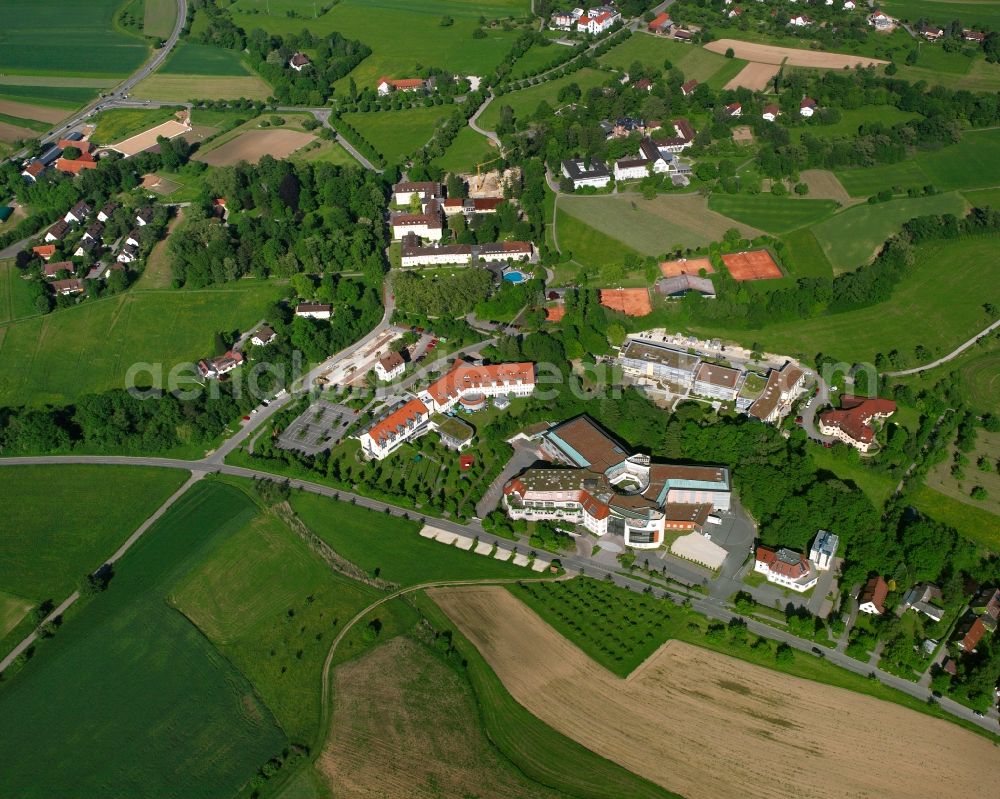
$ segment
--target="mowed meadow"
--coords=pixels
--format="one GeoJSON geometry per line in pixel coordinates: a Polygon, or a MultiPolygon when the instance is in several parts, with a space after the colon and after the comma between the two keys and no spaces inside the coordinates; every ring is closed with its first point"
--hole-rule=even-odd
{"type": "Polygon", "coordinates": [[[227,49],[184,41],[177,45],[161,69],[138,84],[133,92],[136,97],[179,102],[185,102],[191,99],[265,99],[272,93],[269,85],[247,66],[239,53],[227,49]]]}

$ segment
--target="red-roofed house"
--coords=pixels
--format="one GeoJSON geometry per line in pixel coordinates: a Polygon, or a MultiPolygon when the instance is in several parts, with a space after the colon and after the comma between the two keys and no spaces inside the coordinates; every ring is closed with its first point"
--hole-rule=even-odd
{"type": "Polygon", "coordinates": [[[593,9],[579,17],[576,23],[577,31],[597,35],[609,29],[621,18],[619,13],[615,10],[609,7],[601,7],[603,8],[593,9]]]}
{"type": "Polygon", "coordinates": [[[975,652],[979,643],[988,630],[981,617],[979,617],[970,622],[966,622],[959,630],[958,648],[965,652],[975,652]]]}
{"type": "Polygon", "coordinates": [[[85,288],[82,280],[75,278],[69,278],[67,279],[57,280],[50,284],[55,292],[60,295],[79,294],[84,292],[85,288]]]}
{"type": "Polygon", "coordinates": [[[44,245],[37,245],[32,248],[32,252],[37,256],[47,261],[54,256],[56,248],[54,244],[46,244],[44,245]]]}
{"type": "Polygon", "coordinates": [[[688,96],[693,93],[693,92],[699,84],[697,80],[692,79],[682,84],[680,88],[683,96],[688,96]]]}
{"type": "Polygon", "coordinates": [[[28,181],[32,183],[36,182],[38,178],[46,169],[46,165],[42,161],[36,160],[30,163],[20,174],[28,181]]]}
{"type": "Polygon", "coordinates": [[[69,160],[60,157],[56,162],[55,169],[60,172],[73,175],[77,175],[82,171],[89,169],[95,169],[98,163],[91,158],[86,158],[82,157],[76,160],[69,160]]]}
{"type": "Polygon", "coordinates": [[[378,82],[376,88],[379,95],[384,96],[389,94],[394,91],[407,92],[421,91],[427,88],[427,82],[421,78],[407,79],[393,79],[386,77],[382,77],[378,82]]]}
{"type": "Polygon", "coordinates": [[[445,412],[450,410],[459,402],[463,400],[468,408],[470,403],[493,397],[512,395],[525,398],[533,393],[535,386],[534,364],[529,362],[517,363],[508,363],[489,366],[477,366],[461,363],[420,393],[420,397],[435,412],[445,412]]]}
{"type": "Polygon", "coordinates": [[[758,546],[755,555],[755,572],[763,574],[768,581],[801,593],[811,589],[818,581],[818,573],[803,554],[786,548],[774,549],[764,546],[758,546]]]}
{"type": "Polygon", "coordinates": [[[431,412],[420,399],[412,399],[373,425],[360,436],[361,448],[367,456],[380,460],[388,456],[404,443],[427,430],[431,412]]]}
{"type": "Polygon", "coordinates": [[[233,370],[243,362],[244,358],[240,352],[228,351],[224,355],[209,359],[200,360],[197,366],[199,371],[203,378],[217,378],[233,370]]]}
{"type": "Polygon", "coordinates": [[[781,113],[779,107],[775,104],[766,105],[763,110],[762,117],[765,121],[774,122],[781,113]]]}
{"type": "Polygon", "coordinates": [[[741,103],[737,102],[726,105],[726,110],[730,117],[740,117],[742,113],[742,107],[741,103]]]}
{"type": "Polygon", "coordinates": [[[653,20],[648,24],[648,30],[650,33],[663,34],[668,33],[672,27],[673,23],[670,17],[666,12],[662,12],[653,20]]]}
{"type": "Polygon", "coordinates": [[[888,593],[888,585],[882,577],[878,575],[869,579],[858,596],[859,611],[872,615],[882,615],[885,610],[884,603],[888,593]]]}
{"type": "Polygon", "coordinates": [[[809,97],[804,97],[800,103],[800,108],[799,112],[802,117],[810,118],[814,114],[817,108],[817,104],[815,100],[809,97]]]}
{"type": "Polygon", "coordinates": [[[824,412],[819,417],[819,431],[825,435],[833,436],[863,452],[867,452],[875,442],[875,432],[869,423],[874,419],[886,419],[896,411],[896,405],[893,401],[884,399],[869,399],[843,395],[841,399],[841,409],[824,412]]]}
{"type": "Polygon", "coordinates": [[[311,66],[311,61],[307,55],[297,51],[290,59],[289,66],[296,71],[300,72],[305,68],[311,66]]]}

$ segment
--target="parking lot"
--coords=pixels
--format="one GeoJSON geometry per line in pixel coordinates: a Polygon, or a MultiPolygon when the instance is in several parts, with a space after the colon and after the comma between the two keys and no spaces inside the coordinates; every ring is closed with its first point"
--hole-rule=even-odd
{"type": "Polygon", "coordinates": [[[290,424],[279,436],[278,446],[284,449],[297,450],[309,455],[313,455],[338,443],[344,436],[347,429],[357,416],[357,412],[346,406],[318,400],[290,424]]]}

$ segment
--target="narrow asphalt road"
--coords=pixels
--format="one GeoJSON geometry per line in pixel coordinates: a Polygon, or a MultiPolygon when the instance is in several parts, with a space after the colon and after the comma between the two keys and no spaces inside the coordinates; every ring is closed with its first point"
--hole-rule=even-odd
{"type": "Polygon", "coordinates": [[[885,376],[896,377],[914,374],[929,370],[948,362],[954,359],[967,349],[975,344],[1000,326],[1000,318],[988,326],[983,330],[965,342],[948,354],[932,362],[924,365],[904,370],[885,372],[885,376]]]}

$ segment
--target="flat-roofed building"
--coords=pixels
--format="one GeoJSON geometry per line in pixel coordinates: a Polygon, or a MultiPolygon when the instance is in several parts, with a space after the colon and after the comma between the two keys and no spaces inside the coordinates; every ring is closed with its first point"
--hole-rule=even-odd
{"type": "Polygon", "coordinates": [[[692,388],[693,393],[724,401],[734,401],[739,392],[743,378],[743,374],[741,370],[709,363],[703,361],[697,370],[692,388]]]}
{"type": "Polygon", "coordinates": [[[673,383],[688,388],[692,387],[701,357],[652,341],[639,338],[629,338],[619,356],[619,361],[625,373],[632,376],[673,383]]]}
{"type": "Polygon", "coordinates": [[[611,175],[605,162],[597,159],[588,159],[577,158],[562,161],[561,170],[564,177],[571,181],[574,189],[585,187],[604,188],[611,182],[611,175]]]}
{"type": "Polygon", "coordinates": [[[830,531],[820,530],[814,540],[810,550],[809,559],[818,570],[825,571],[832,569],[839,543],[839,537],[830,531]]]}

